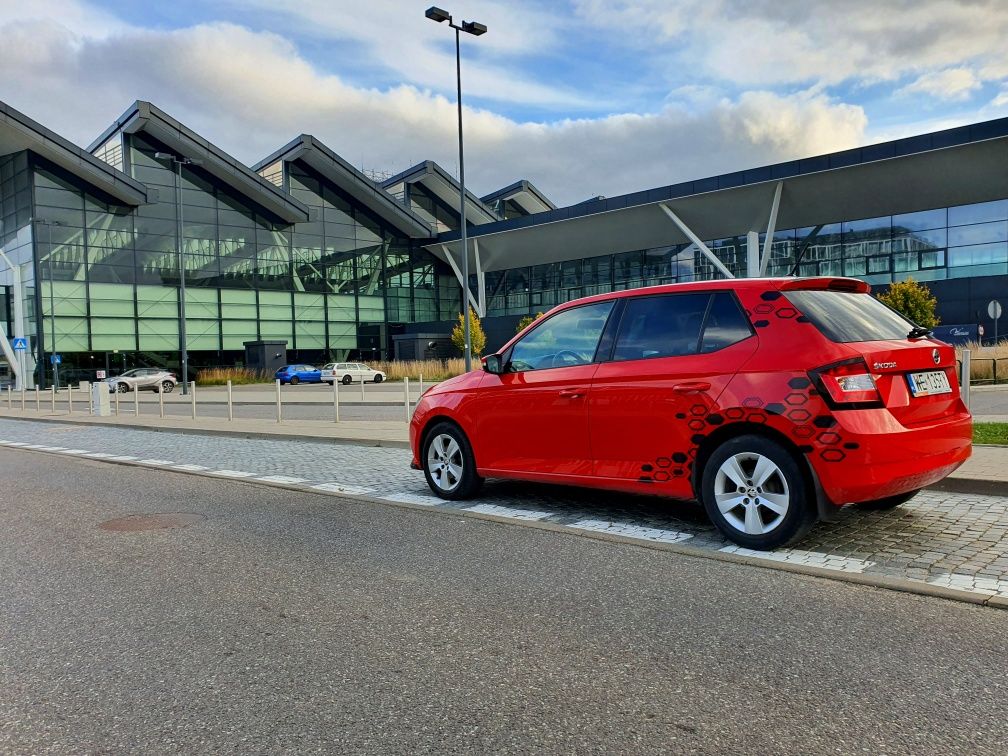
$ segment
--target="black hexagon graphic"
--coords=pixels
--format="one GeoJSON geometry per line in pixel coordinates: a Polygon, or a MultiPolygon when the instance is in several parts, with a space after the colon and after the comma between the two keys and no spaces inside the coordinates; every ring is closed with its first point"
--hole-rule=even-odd
{"type": "Polygon", "coordinates": [[[691,436],[691,442],[698,445],[704,442],[705,436],[706,435],[697,433],[691,436]]]}
{"type": "Polygon", "coordinates": [[[801,377],[796,377],[788,380],[788,386],[793,389],[803,389],[807,388],[811,385],[811,381],[807,378],[801,377]]]}
{"type": "Polygon", "coordinates": [[[707,423],[711,425],[719,425],[723,423],[724,419],[721,415],[717,413],[713,413],[707,417],[707,423]]]}
{"type": "Polygon", "coordinates": [[[817,416],[813,422],[814,425],[819,428],[826,429],[830,428],[836,425],[836,420],[830,416],[817,416]]]}
{"type": "Polygon", "coordinates": [[[787,319],[794,318],[799,314],[798,311],[793,308],[789,307],[784,307],[776,310],[776,315],[778,318],[787,319]]]}
{"type": "Polygon", "coordinates": [[[845,449],[851,450],[855,450],[859,448],[859,443],[855,442],[847,442],[843,444],[845,449]]]}
{"type": "Polygon", "coordinates": [[[773,305],[765,303],[756,305],[753,309],[755,313],[762,314],[767,314],[773,311],[774,307],[773,305]]]}
{"type": "Polygon", "coordinates": [[[653,469],[652,465],[648,464],[645,464],[641,466],[641,470],[645,472],[651,472],[653,469]]]}
{"type": "Polygon", "coordinates": [[[767,413],[777,415],[782,415],[786,410],[785,406],[780,403],[770,403],[764,408],[767,413]]]}
{"type": "Polygon", "coordinates": [[[796,320],[796,322],[803,323],[809,323],[811,322],[809,318],[803,315],[800,315],[796,320]]]}
{"type": "Polygon", "coordinates": [[[705,421],[698,419],[693,419],[688,422],[688,426],[691,430],[698,431],[703,430],[705,426],[705,421]]]}
{"type": "Polygon", "coordinates": [[[763,328],[769,325],[769,320],[758,320],[753,322],[754,327],[759,328],[763,328]]]}
{"type": "Polygon", "coordinates": [[[707,407],[700,404],[695,404],[690,409],[690,413],[694,416],[701,416],[707,413],[707,407]]]}
{"type": "Polygon", "coordinates": [[[806,425],[796,427],[793,431],[793,433],[797,438],[804,439],[810,439],[817,433],[813,427],[806,425]]]}
{"type": "Polygon", "coordinates": [[[783,295],[778,291],[768,291],[761,294],[761,299],[765,301],[774,301],[780,298],[783,295]]]}
{"type": "Polygon", "coordinates": [[[751,396],[744,399],[742,403],[743,407],[750,409],[754,409],[762,407],[764,401],[759,397],[751,396]]]}
{"type": "Polygon", "coordinates": [[[666,468],[671,465],[671,460],[666,457],[659,457],[656,461],[657,467],[666,468]]]}
{"type": "Polygon", "coordinates": [[[732,408],[725,411],[724,413],[727,418],[734,421],[740,420],[745,414],[743,410],[739,408],[732,408]]]}
{"type": "Polygon", "coordinates": [[[792,392],[785,397],[785,401],[789,406],[795,407],[803,405],[808,401],[808,397],[804,394],[796,392],[792,392]]]}
{"type": "Polygon", "coordinates": [[[679,412],[681,413],[676,413],[675,417],[678,419],[684,419],[688,416],[684,413],[679,412]]]}
{"type": "Polygon", "coordinates": [[[811,416],[811,413],[804,409],[791,409],[787,414],[788,418],[797,423],[804,423],[808,421],[811,416]]]}
{"type": "Polygon", "coordinates": [[[687,455],[681,452],[676,452],[672,454],[671,458],[675,463],[681,464],[687,461],[687,455]]]}
{"type": "Polygon", "coordinates": [[[819,454],[824,461],[831,462],[838,462],[843,460],[846,456],[844,452],[838,449],[825,449],[819,454]]]}
{"type": "Polygon", "coordinates": [[[840,435],[834,432],[828,431],[826,432],[820,433],[817,439],[821,443],[827,445],[835,445],[841,441],[840,435]]]}
{"type": "Polygon", "coordinates": [[[684,469],[678,468],[677,468],[672,471],[672,475],[675,477],[682,477],[685,473],[684,469]]]}

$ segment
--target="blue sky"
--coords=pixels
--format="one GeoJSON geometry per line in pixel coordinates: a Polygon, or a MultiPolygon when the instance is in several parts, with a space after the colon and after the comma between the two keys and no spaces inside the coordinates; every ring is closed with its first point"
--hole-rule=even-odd
{"type": "MultiPolygon", "coordinates": [[[[833,0],[569,0],[565,2],[443,2],[456,18],[477,19],[490,28],[482,38],[463,37],[468,180],[475,192],[484,193],[526,177],[562,205],[599,194],[611,195],[1000,116],[1008,115],[1008,3],[991,0],[833,0]]],[[[357,166],[396,172],[428,158],[455,172],[454,53],[451,31],[422,17],[428,2],[385,0],[355,3],[326,0],[213,0],[152,3],[121,0],[0,0],[1,67],[0,99],[84,145],[136,99],[149,99],[246,163],[254,162],[302,131],[312,133],[357,166]]]]}

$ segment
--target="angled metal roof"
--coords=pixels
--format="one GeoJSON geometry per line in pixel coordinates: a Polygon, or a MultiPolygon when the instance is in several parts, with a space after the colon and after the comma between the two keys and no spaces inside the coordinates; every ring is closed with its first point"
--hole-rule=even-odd
{"type": "Polygon", "coordinates": [[[99,137],[89,146],[88,151],[93,152],[116,132],[134,133],[145,132],[181,155],[201,162],[200,168],[281,220],[291,223],[308,221],[308,208],[214,145],[149,102],[137,101],[99,137]]]}
{"type": "Polygon", "coordinates": [[[483,197],[481,201],[488,206],[492,207],[495,202],[506,200],[510,200],[518,205],[528,214],[532,214],[556,209],[556,206],[528,180],[522,179],[512,184],[483,197]]]}
{"type": "Polygon", "coordinates": [[[147,187],[135,180],[4,103],[0,101],[0,156],[28,150],[47,159],[118,201],[134,206],[147,203],[147,187]]]}
{"type": "MultiPolygon", "coordinates": [[[[387,191],[398,183],[419,183],[449,207],[458,208],[460,184],[434,161],[424,161],[383,182],[380,186],[387,191]]],[[[466,217],[468,222],[477,225],[494,222],[499,218],[493,211],[468,190],[466,190],[466,217]]]]}
{"type": "Polygon", "coordinates": [[[279,161],[289,162],[299,159],[398,230],[413,238],[426,239],[435,235],[430,225],[410,210],[399,203],[384,190],[313,136],[303,134],[253,166],[252,170],[258,173],[279,161]]]}
{"type": "MultiPolygon", "coordinates": [[[[483,225],[470,231],[469,238],[479,245],[483,270],[494,270],[569,259],[573,248],[582,257],[683,243],[690,241],[658,205],[667,204],[703,241],[766,230],[778,182],[782,188],[776,229],[799,228],[827,223],[1008,198],[1008,117],[905,139],[608,198],[600,198],[546,212],[483,225]]],[[[460,244],[458,231],[441,233],[436,243],[427,247],[440,257],[442,244],[457,256],[460,244]]]]}

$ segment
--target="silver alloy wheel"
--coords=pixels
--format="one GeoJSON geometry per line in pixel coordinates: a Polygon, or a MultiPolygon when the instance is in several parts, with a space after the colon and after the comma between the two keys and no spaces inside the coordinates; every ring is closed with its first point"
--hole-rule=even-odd
{"type": "Polygon", "coordinates": [[[789,487],[785,475],[770,458],[755,452],[743,452],[727,458],[718,469],[714,484],[714,494],[717,508],[728,523],[737,530],[748,535],[760,535],[770,533],[782,523],[788,511],[790,503],[789,487]]]}
{"type": "Polygon", "coordinates": [[[444,492],[450,492],[457,488],[462,478],[464,465],[461,447],[451,435],[443,433],[436,436],[429,445],[427,455],[427,467],[431,477],[437,487],[444,492]]]}

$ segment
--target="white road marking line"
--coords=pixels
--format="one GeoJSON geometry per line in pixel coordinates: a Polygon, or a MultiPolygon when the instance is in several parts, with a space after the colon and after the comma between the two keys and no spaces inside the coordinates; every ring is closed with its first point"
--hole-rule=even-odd
{"type": "Polygon", "coordinates": [[[266,482],[289,484],[299,484],[308,482],[308,479],[296,477],[279,475],[258,476],[255,480],[266,482]]]}
{"type": "Polygon", "coordinates": [[[64,447],[52,446],[39,446],[38,449],[39,450],[50,452],[60,451],[64,447]]]}
{"type": "Polygon", "coordinates": [[[694,535],[677,531],[645,527],[617,522],[591,519],[577,522],[566,527],[605,533],[644,540],[667,543],[675,543],[690,539],[694,535]]]}
{"type": "Polygon", "coordinates": [[[209,468],[204,466],[192,464],[177,464],[173,465],[173,469],[184,471],[199,472],[208,470],[209,468]]]}
{"type": "Polygon", "coordinates": [[[84,455],[91,458],[102,459],[107,459],[116,456],[113,454],[101,452],[92,452],[84,455]]]}
{"type": "Polygon", "coordinates": [[[15,447],[23,447],[28,445],[28,442],[5,442],[5,445],[15,447]]]}
{"type": "Polygon", "coordinates": [[[482,504],[466,508],[465,511],[494,515],[518,520],[537,521],[549,517],[552,513],[543,511],[525,510],[489,504],[482,504]]]}
{"type": "Polygon", "coordinates": [[[138,461],[138,464],[142,464],[152,466],[166,466],[175,464],[174,461],[161,459],[143,459],[138,461]]]}
{"type": "Polygon", "coordinates": [[[424,506],[431,506],[444,504],[446,502],[435,496],[404,492],[390,494],[382,494],[379,498],[389,501],[404,503],[416,504],[424,506]]]}
{"type": "Polygon", "coordinates": [[[862,573],[868,568],[873,566],[875,562],[836,555],[797,549],[778,549],[771,552],[754,550],[738,546],[730,546],[719,549],[720,552],[753,557],[770,561],[800,564],[845,572],[862,573]]]}
{"type": "Polygon", "coordinates": [[[63,449],[59,452],[63,454],[74,455],[82,455],[87,453],[87,450],[79,449],[63,449]]]}
{"type": "Polygon", "coordinates": [[[114,456],[109,458],[109,460],[116,461],[134,461],[138,459],[134,456],[123,455],[114,456]]]}
{"type": "Polygon", "coordinates": [[[236,478],[240,478],[255,477],[255,473],[231,470],[217,470],[211,472],[211,474],[225,477],[236,478]]]}
{"type": "Polygon", "coordinates": [[[374,489],[365,487],[357,486],[334,482],[329,482],[320,484],[312,485],[311,488],[322,491],[337,493],[343,493],[351,495],[360,495],[372,493],[374,489]]]}
{"type": "Polygon", "coordinates": [[[29,449],[38,450],[43,448],[43,446],[38,444],[28,444],[23,448],[29,449]]]}

